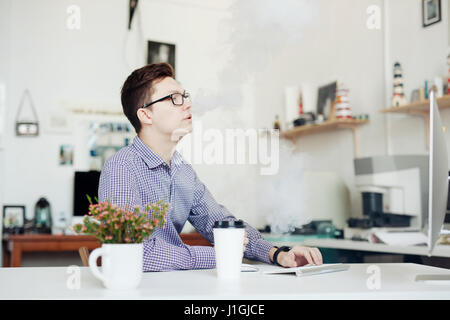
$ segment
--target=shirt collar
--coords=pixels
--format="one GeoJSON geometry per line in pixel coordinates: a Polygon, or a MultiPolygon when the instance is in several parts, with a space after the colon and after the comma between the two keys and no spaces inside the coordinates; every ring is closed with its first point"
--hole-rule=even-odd
{"type": "MultiPolygon", "coordinates": [[[[133,140],[132,146],[141,157],[150,169],[156,168],[158,166],[165,164],[165,161],[149,147],[137,136],[133,140]]],[[[171,166],[179,167],[183,163],[183,159],[180,153],[176,149],[172,155],[171,162],[171,166]]]]}

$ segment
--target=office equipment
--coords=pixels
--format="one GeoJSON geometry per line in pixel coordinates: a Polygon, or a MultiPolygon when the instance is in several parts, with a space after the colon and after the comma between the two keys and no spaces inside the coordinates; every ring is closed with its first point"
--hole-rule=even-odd
{"type": "Polygon", "coordinates": [[[404,231],[400,232],[396,232],[390,231],[392,232],[374,232],[373,235],[382,242],[388,245],[408,246],[421,245],[425,245],[428,241],[428,237],[424,233],[420,231],[416,231],[406,232],[404,231]]]}
{"type": "Polygon", "coordinates": [[[403,197],[403,191],[399,188],[389,188],[389,193],[385,194],[385,189],[374,187],[368,187],[362,192],[363,212],[363,216],[368,216],[372,227],[409,227],[410,225],[411,216],[401,214],[404,212],[403,197]],[[400,214],[394,214],[386,212],[388,210],[391,212],[396,212],[400,214]]]}
{"type": "Polygon", "coordinates": [[[450,170],[449,173],[449,181],[448,179],[449,187],[449,191],[447,201],[447,208],[445,217],[444,221],[444,225],[443,228],[450,231],[450,170]]]}
{"type": "MultiPolygon", "coordinates": [[[[448,184],[448,173],[449,169],[448,162],[448,153],[441,120],[436,99],[436,93],[433,88],[430,92],[430,141],[429,164],[428,205],[428,253],[430,257],[432,254],[444,223],[447,205],[449,185],[448,184]]],[[[432,281],[436,279],[435,275],[420,275],[416,277],[416,281],[432,281]]],[[[447,281],[450,285],[450,275],[441,278],[437,281],[447,281]]]]}
{"type": "Polygon", "coordinates": [[[259,270],[259,268],[253,265],[249,264],[242,263],[241,266],[241,272],[258,272],[259,270]]]}
{"type": "Polygon", "coordinates": [[[448,152],[440,116],[435,95],[435,90],[430,90],[430,141],[429,164],[429,192],[428,215],[428,244],[429,254],[431,255],[443,225],[446,212],[449,186],[448,185],[448,152]]]}
{"type": "Polygon", "coordinates": [[[295,227],[291,234],[304,235],[325,234],[332,233],[335,229],[333,225],[331,220],[313,220],[309,223],[305,224],[300,227],[295,227]],[[328,231],[329,229],[329,232],[325,232],[323,231],[328,231]]]}
{"type": "Polygon", "coordinates": [[[90,171],[84,172],[80,171],[76,171],[74,178],[74,194],[73,217],[81,217],[89,213],[89,207],[90,203],[86,196],[88,194],[91,198],[94,202],[94,198],[98,197],[98,190],[100,175],[100,171],[90,171]]]}
{"type": "Polygon", "coordinates": [[[273,266],[269,265],[260,267],[260,271],[264,274],[294,274],[298,277],[315,275],[334,272],[345,271],[349,269],[349,264],[343,264],[337,263],[339,264],[325,264],[318,266],[312,265],[308,265],[299,267],[287,268],[273,266]]]}
{"type": "Polygon", "coordinates": [[[361,193],[361,205],[363,216],[366,221],[352,220],[352,227],[408,227],[421,230],[425,225],[428,202],[428,155],[396,155],[394,156],[381,156],[356,159],[354,160],[356,186],[361,193]]]}

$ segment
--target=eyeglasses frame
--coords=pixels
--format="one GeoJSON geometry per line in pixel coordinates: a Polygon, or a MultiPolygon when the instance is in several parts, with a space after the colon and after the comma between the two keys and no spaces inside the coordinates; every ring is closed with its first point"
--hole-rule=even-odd
{"type": "Polygon", "coordinates": [[[184,99],[189,98],[190,98],[190,94],[186,91],[182,94],[181,95],[183,100],[181,104],[177,104],[174,102],[173,95],[176,94],[180,94],[179,92],[176,92],[159,99],[144,105],[144,106],[140,108],[146,108],[158,102],[160,102],[166,100],[170,98],[174,106],[180,106],[184,104],[184,99]]]}

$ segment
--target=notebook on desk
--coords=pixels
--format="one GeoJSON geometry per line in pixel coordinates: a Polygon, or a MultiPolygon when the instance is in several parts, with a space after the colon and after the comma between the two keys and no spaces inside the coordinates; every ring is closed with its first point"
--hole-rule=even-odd
{"type": "Polygon", "coordinates": [[[348,270],[350,266],[342,263],[336,264],[325,264],[318,266],[312,265],[300,266],[302,267],[286,268],[277,266],[269,265],[260,265],[256,266],[243,264],[241,271],[246,272],[252,272],[250,271],[259,272],[265,274],[294,274],[299,277],[306,276],[322,274],[334,272],[344,271],[348,270]]]}

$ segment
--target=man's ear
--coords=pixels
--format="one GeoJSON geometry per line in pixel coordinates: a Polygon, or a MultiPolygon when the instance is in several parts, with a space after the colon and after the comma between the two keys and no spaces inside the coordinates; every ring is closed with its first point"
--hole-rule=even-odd
{"type": "Polygon", "coordinates": [[[143,124],[151,125],[152,123],[152,116],[151,111],[146,109],[140,108],[137,112],[137,116],[140,122],[143,124]]]}

